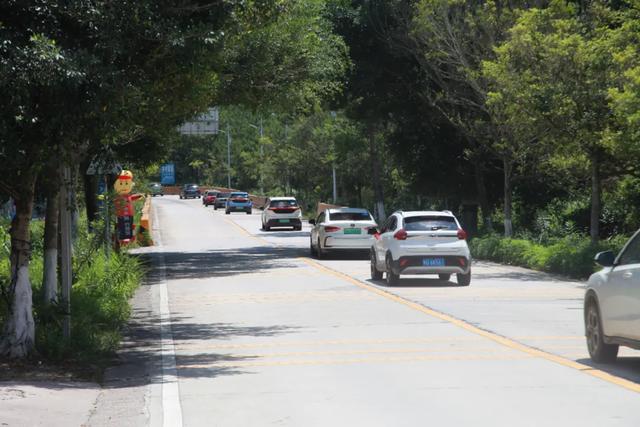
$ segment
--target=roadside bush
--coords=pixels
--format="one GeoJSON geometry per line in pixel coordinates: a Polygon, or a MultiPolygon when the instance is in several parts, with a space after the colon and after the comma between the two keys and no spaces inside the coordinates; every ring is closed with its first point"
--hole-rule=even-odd
{"type": "Polygon", "coordinates": [[[473,239],[469,244],[474,258],[487,260],[530,268],[543,271],[561,274],[578,278],[585,278],[598,269],[593,260],[596,253],[606,250],[612,250],[617,254],[626,241],[628,237],[620,236],[593,245],[588,237],[575,234],[554,240],[545,245],[524,239],[507,239],[494,234],[473,239]]]}
{"type": "MultiPolygon", "coordinates": [[[[86,220],[81,219],[74,247],[73,272],[73,285],[71,294],[72,332],[71,340],[65,341],[62,336],[63,307],[54,305],[45,307],[42,301],[43,243],[44,221],[34,220],[31,225],[32,252],[30,270],[33,290],[34,318],[36,322],[36,348],[39,355],[52,361],[73,360],[84,362],[95,362],[111,354],[117,349],[121,338],[120,331],[130,316],[131,309],[129,301],[144,276],[142,264],[137,258],[126,253],[106,253],[102,232],[89,233],[86,220]]],[[[5,286],[9,283],[9,247],[8,223],[0,223],[0,285],[5,286]]],[[[3,297],[0,301],[0,328],[6,311],[6,302],[3,297]]],[[[98,224],[94,230],[103,230],[98,224]]]]}

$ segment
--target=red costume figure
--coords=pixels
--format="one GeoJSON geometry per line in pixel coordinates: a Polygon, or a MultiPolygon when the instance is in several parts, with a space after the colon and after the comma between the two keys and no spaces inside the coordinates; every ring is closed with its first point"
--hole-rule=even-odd
{"type": "Polygon", "coordinates": [[[135,234],[134,232],[135,226],[133,222],[134,214],[134,210],[133,201],[137,200],[143,196],[136,194],[130,194],[134,186],[133,175],[129,170],[123,170],[115,181],[114,188],[117,194],[114,201],[115,209],[117,220],[118,239],[122,245],[135,240],[135,234]]]}

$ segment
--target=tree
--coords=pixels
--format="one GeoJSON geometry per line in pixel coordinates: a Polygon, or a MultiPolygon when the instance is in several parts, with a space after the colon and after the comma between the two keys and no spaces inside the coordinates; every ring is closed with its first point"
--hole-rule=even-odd
{"type": "Polygon", "coordinates": [[[608,170],[615,171],[613,152],[608,136],[616,126],[610,106],[610,89],[617,52],[610,40],[621,30],[617,14],[598,2],[593,2],[580,9],[570,4],[555,1],[547,9],[533,9],[522,14],[513,28],[507,41],[498,48],[495,62],[486,64],[486,72],[495,82],[494,104],[504,115],[506,123],[518,123],[526,129],[535,129],[536,138],[527,143],[528,135],[520,135],[520,143],[526,147],[533,142],[540,143],[540,136],[555,145],[552,157],[581,158],[591,182],[591,202],[590,235],[594,243],[600,236],[599,225],[602,207],[601,203],[603,166],[608,170]]]}

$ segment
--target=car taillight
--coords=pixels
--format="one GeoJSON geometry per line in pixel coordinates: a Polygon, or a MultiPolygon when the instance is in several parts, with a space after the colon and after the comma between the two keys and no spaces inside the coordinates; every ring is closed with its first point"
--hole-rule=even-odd
{"type": "Polygon", "coordinates": [[[340,230],[340,227],[334,226],[325,226],[324,229],[325,232],[335,232],[340,230]]]}
{"type": "Polygon", "coordinates": [[[458,229],[457,236],[459,240],[466,240],[467,238],[467,233],[462,229],[458,229]]]}
{"type": "Polygon", "coordinates": [[[407,232],[403,229],[399,229],[394,235],[394,238],[397,240],[406,240],[408,236],[407,232]]]}

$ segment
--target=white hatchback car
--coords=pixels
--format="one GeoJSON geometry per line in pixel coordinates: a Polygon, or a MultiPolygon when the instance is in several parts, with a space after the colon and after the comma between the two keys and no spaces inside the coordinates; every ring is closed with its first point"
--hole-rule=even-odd
{"type": "Polygon", "coordinates": [[[453,214],[449,211],[419,211],[407,212],[397,211],[390,216],[376,235],[376,239],[371,248],[371,278],[379,281],[385,272],[388,285],[391,286],[398,283],[401,274],[437,274],[441,280],[449,280],[452,273],[456,274],[458,285],[469,286],[471,279],[471,255],[466,240],[466,234],[453,214]]]}
{"type": "Polygon", "coordinates": [[[596,362],[613,362],[617,357],[618,350],[620,345],[640,349],[640,229],[632,237],[623,248],[617,258],[612,251],[601,252],[596,255],[595,261],[604,268],[589,277],[584,303],[584,312],[585,332],[588,350],[591,358],[596,362]]]}
{"type": "Polygon", "coordinates": [[[377,224],[368,210],[356,208],[334,208],[326,210],[319,214],[317,218],[308,221],[313,227],[310,234],[310,249],[311,255],[322,259],[329,251],[346,251],[369,250],[373,242],[374,238],[368,231],[375,228],[377,224]]]}
{"type": "Polygon", "coordinates": [[[262,213],[261,217],[262,221],[262,229],[268,231],[274,227],[293,227],[294,230],[302,230],[302,213],[295,198],[291,197],[273,197],[268,199],[266,205],[262,208],[262,213]]]}

